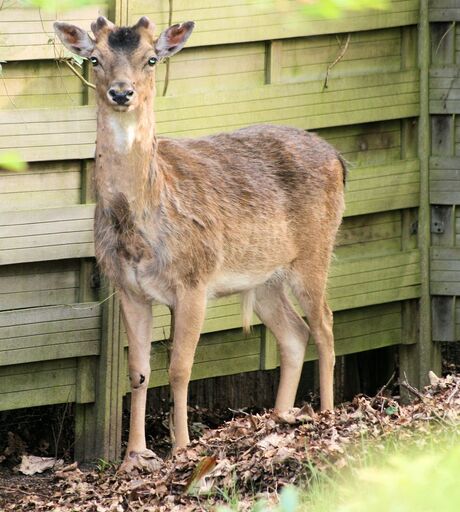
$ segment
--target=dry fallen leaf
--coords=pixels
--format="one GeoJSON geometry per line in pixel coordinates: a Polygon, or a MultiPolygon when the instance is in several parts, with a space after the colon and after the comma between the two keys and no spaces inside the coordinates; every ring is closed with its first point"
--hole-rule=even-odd
{"type": "Polygon", "coordinates": [[[23,455],[21,458],[21,464],[14,469],[22,474],[29,475],[33,475],[44,471],[50,469],[58,469],[62,467],[65,462],[61,459],[56,459],[52,457],[39,457],[31,455],[23,455]]]}
{"type": "Polygon", "coordinates": [[[205,477],[216,467],[217,461],[216,457],[212,456],[206,456],[197,464],[192,473],[187,483],[187,486],[185,490],[185,494],[199,494],[208,492],[210,490],[209,487],[205,481],[205,477]]]}
{"type": "MultiPolygon", "coordinates": [[[[214,489],[238,489],[242,511],[251,510],[254,496],[263,492],[269,502],[274,490],[288,483],[295,483],[302,475],[307,460],[320,471],[328,469],[332,463],[338,468],[345,468],[352,458],[346,447],[360,442],[364,432],[369,439],[383,440],[389,434],[396,434],[402,439],[409,439],[416,432],[428,431],[433,421],[460,425],[460,376],[454,375],[424,389],[421,393],[425,400],[402,406],[395,397],[378,396],[374,398],[358,395],[352,402],[341,405],[333,412],[314,412],[309,405],[289,411],[288,421],[276,420],[273,412],[236,417],[215,429],[210,429],[174,457],[164,461],[151,473],[120,475],[111,470],[102,473],[97,471],[80,471],[76,465],[67,466],[54,473],[56,477],[49,490],[49,496],[43,495],[43,489],[36,484],[35,495],[16,493],[9,498],[15,502],[0,505],[3,511],[18,510],[41,512],[94,512],[98,510],[110,512],[180,512],[202,510],[203,500],[183,492],[187,486],[194,487],[194,495],[211,491],[205,499],[211,510],[221,504],[214,489]],[[398,414],[388,414],[388,408],[398,405],[398,414]]],[[[385,451],[385,444],[381,443],[381,449],[385,451]]],[[[11,446],[21,444],[12,441],[11,446]]]]}

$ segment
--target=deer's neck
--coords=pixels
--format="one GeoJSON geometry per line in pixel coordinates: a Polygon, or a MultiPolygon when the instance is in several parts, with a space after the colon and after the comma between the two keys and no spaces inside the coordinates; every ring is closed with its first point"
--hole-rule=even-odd
{"type": "Polygon", "coordinates": [[[141,209],[154,199],[157,176],[155,125],[153,105],[147,102],[131,112],[116,112],[105,104],[98,108],[97,127],[96,159],[95,180],[98,199],[106,208],[119,194],[123,194],[134,209],[141,209]]]}

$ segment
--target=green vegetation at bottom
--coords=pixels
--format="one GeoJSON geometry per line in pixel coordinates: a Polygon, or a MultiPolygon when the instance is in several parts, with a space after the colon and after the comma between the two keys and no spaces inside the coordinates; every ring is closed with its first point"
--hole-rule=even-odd
{"type": "MultiPolygon", "coordinates": [[[[352,449],[345,455],[347,462],[345,467],[339,467],[331,463],[326,469],[320,469],[309,465],[306,470],[307,479],[304,484],[297,487],[285,487],[281,493],[279,505],[274,506],[258,500],[255,504],[251,512],[436,512],[458,512],[460,508],[460,429],[450,427],[444,430],[434,429],[423,434],[417,433],[377,440],[363,440],[360,446],[352,449]]],[[[218,512],[230,511],[225,507],[221,507],[218,512]]]]}

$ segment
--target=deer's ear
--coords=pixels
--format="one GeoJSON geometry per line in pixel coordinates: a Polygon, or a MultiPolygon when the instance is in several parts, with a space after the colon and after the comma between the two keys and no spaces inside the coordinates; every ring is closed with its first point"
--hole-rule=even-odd
{"type": "Polygon", "coordinates": [[[161,33],[155,44],[155,51],[159,59],[170,57],[181,50],[190,36],[194,28],[195,24],[192,20],[181,24],[177,24],[170,27],[161,33]]]}
{"type": "Polygon", "coordinates": [[[66,48],[71,52],[86,58],[90,56],[94,48],[94,43],[86,31],[76,26],[62,22],[54,22],[54,29],[56,34],[66,48]]]}

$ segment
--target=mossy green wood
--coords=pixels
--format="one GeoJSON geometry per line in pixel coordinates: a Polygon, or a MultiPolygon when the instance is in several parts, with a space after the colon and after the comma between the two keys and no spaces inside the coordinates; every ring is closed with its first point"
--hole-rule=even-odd
{"type": "Polygon", "coordinates": [[[453,314],[455,319],[454,326],[454,336],[448,340],[446,341],[457,341],[457,343],[460,339],[460,301],[456,298],[458,297],[454,297],[453,300],[453,304],[454,312],[453,314]]]}
{"type": "Polygon", "coordinates": [[[53,22],[57,20],[71,22],[89,30],[91,22],[96,19],[99,14],[105,12],[103,2],[98,6],[88,6],[72,12],[63,12],[59,13],[35,8],[20,7],[19,2],[4,3],[0,11],[0,54],[4,60],[15,61],[42,59],[53,59],[63,54],[61,48],[55,44],[53,22]]]}
{"type": "Polygon", "coordinates": [[[442,22],[444,21],[449,22],[456,21],[460,21],[460,13],[458,3],[456,0],[429,0],[429,20],[435,22],[442,22]]]}
{"type": "Polygon", "coordinates": [[[100,328],[100,308],[94,304],[78,304],[66,306],[55,306],[8,311],[0,313],[0,366],[36,361],[40,361],[99,354],[101,333],[100,328]]]}
{"type": "Polygon", "coordinates": [[[429,72],[429,104],[432,132],[430,166],[431,238],[432,236],[430,283],[432,296],[433,340],[438,341],[453,341],[459,339],[456,326],[456,296],[460,294],[458,265],[456,260],[460,255],[458,250],[456,220],[459,201],[458,171],[460,151],[458,151],[458,127],[459,97],[458,67],[460,47],[458,24],[459,17],[458,6],[453,2],[442,0],[436,3],[430,2],[429,19],[437,22],[430,25],[431,40],[431,66],[429,72]]]}
{"type": "MultiPolygon", "coordinates": [[[[347,34],[322,35],[306,38],[285,39],[280,41],[282,51],[279,58],[281,70],[279,81],[286,82],[293,82],[307,80],[318,80],[324,83],[327,67],[341,54],[348,40],[348,45],[342,57],[329,71],[329,78],[335,78],[368,73],[389,72],[399,71],[401,67],[401,61],[406,58],[412,65],[405,68],[416,67],[416,55],[408,54],[402,47],[402,31],[400,27],[375,31],[369,31],[347,34]]],[[[414,27],[407,27],[411,32],[415,32],[414,27]]]]}
{"type": "Polygon", "coordinates": [[[421,273],[423,277],[421,285],[420,312],[420,328],[419,341],[417,345],[415,363],[418,367],[415,372],[417,376],[416,382],[420,386],[427,384],[429,369],[439,373],[441,369],[441,364],[439,348],[436,344],[432,342],[431,327],[430,267],[430,248],[431,240],[429,184],[430,130],[429,105],[429,83],[430,49],[430,32],[428,6],[428,0],[420,0],[419,48],[420,86],[419,148],[420,168],[420,192],[421,196],[418,227],[419,237],[419,245],[421,257],[421,273]]]}
{"type": "Polygon", "coordinates": [[[65,108],[83,104],[83,92],[81,82],[65,64],[60,64],[53,60],[39,60],[29,61],[9,61],[2,65],[2,80],[0,84],[0,109],[42,108],[65,108]]]}
{"type": "Polygon", "coordinates": [[[98,368],[96,386],[96,399],[97,407],[95,413],[95,452],[92,456],[108,460],[118,460],[121,454],[122,406],[122,400],[124,388],[124,377],[126,371],[123,345],[119,336],[120,328],[120,321],[119,302],[113,288],[106,282],[102,288],[101,297],[104,301],[102,305],[102,326],[101,349],[98,361],[98,368]]]}
{"type": "MultiPolygon", "coordinates": [[[[191,5],[183,0],[174,2],[173,21],[176,22],[191,19],[197,23],[196,31],[190,41],[191,46],[213,45],[257,40],[278,39],[300,36],[377,29],[395,26],[416,24],[418,19],[418,0],[394,0],[390,11],[347,12],[341,19],[319,19],[307,20],[300,12],[298,4],[294,2],[288,2],[289,12],[276,10],[277,3],[265,3],[265,10],[260,2],[252,0],[243,4],[236,0],[226,0],[218,4],[204,0],[191,5]]],[[[167,24],[169,15],[169,3],[165,1],[149,2],[145,0],[130,0],[127,4],[127,10],[122,15],[122,22],[134,23],[141,15],[148,15],[162,28],[167,24]]]]}
{"type": "Polygon", "coordinates": [[[60,260],[62,261],[20,264],[0,266],[0,311],[64,304],[72,304],[78,301],[78,265],[76,260],[60,260]]]}
{"type": "MultiPolygon", "coordinates": [[[[286,124],[300,128],[311,129],[409,117],[418,115],[418,75],[412,70],[393,73],[377,74],[331,79],[327,90],[323,91],[321,82],[305,82],[279,85],[269,84],[262,87],[211,93],[207,95],[207,101],[204,106],[202,93],[175,97],[162,97],[157,99],[158,134],[194,136],[235,129],[249,124],[262,123],[286,124]]],[[[5,111],[0,124],[0,152],[13,149],[17,151],[28,161],[68,159],[70,146],[74,158],[91,158],[94,152],[95,114],[93,107],[83,106],[65,109],[13,110],[5,111]]]]}
{"type": "Polygon", "coordinates": [[[87,206],[79,205],[75,206],[47,209],[31,210],[2,213],[2,224],[0,228],[0,265],[47,260],[88,257],[94,255],[93,236],[93,225],[94,205],[87,206]]]}
{"type": "MultiPolygon", "coordinates": [[[[97,395],[103,387],[104,382],[105,368],[100,369],[99,364],[105,364],[105,358],[98,358],[94,356],[78,358],[77,373],[77,392],[75,410],[75,460],[92,460],[95,453],[108,451],[101,448],[101,439],[98,435],[97,427],[106,422],[99,412],[98,418],[99,405],[101,398],[97,399],[97,395]]],[[[79,262],[79,302],[83,303],[100,299],[96,284],[99,278],[99,273],[94,258],[81,258],[79,262]]],[[[80,200],[82,204],[95,203],[94,170],[94,160],[84,160],[80,162],[81,176],[81,183],[80,200]]],[[[106,314],[100,316],[99,323],[101,330],[100,342],[103,338],[102,331],[108,330],[107,321],[110,317],[106,314]]],[[[85,103],[94,103],[94,98],[87,87],[82,98],[85,103]]],[[[109,442],[118,443],[118,435],[116,431],[116,435],[109,438],[109,442]]],[[[115,445],[111,453],[115,458],[118,449],[115,445]]],[[[110,414],[112,409],[104,406],[103,411],[110,414]]],[[[88,80],[88,67],[84,72],[84,76],[88,80]]],[[[119,408],[117,403],[115,407],[117,417],[119,408]]]]}
{"type": "Polygon", "coordinates": [[[441,205],[447,205],[460,204],[460,156],[449,156],[432,156],[430,159],[430,199],[432,204],[441,205]]]}
{"type": "MultiPolygon", "coordinates": [[[[339,42],[334,35],[323,35],[309,38],[305,37],[273,41],[266,61],[266,44],[262,41],[247,43],[206,47],[187,48],[170,61],[168,96],[207,92],[214,90],[236,90],[262,86],[266,83],[316,81],[323,83],[328,65],[335,59],[345,40],[345,34],[339,42]],[[268,80],[266,75],[270,66],[277,71],[277,75],[268,80]]],[[[3,66],[3,79],[0,88],[0,108],[8,109],[27,108],[63,108],[86,104],[88,100],[80,82],[65,65],[46,60],[9,62],[3,66]]],[[[384,30],[354,33],[344,56],[329,73],[330,78],[398,71],[403,55],[401,48],[401,29],[396,27],[384,30]]],[[[157,66],[157,89],[162,92],[164,84],[165,66],[157,66]]],[[[93,80],[90,69],[89,80],[93,80]]],[[[414,59],[411,68],[416,65],[414,59]]]]}
{"type": "Polygon", "coordinates": [[[74,402],[76,398],[77,366],[76,358],[67,358],[66,359],[27,364],[12,365],[0,367],[0,410],[8,410],[52,404],[74,402]]]}
{"type": "Polygon", "coordinates": [[[37,163],[30,165],[27,171],[19,173],[6,173],[0,174],[0,211],[5,212],[30,209],[31,205],[35,208],[47,208],[55,206],[66,206],[80,203],[81,177],[80,166],[74,162],[61,162],[37,163]]]}

